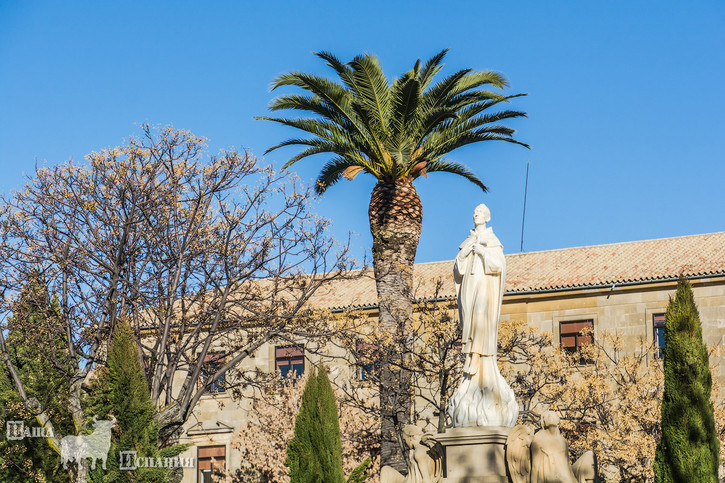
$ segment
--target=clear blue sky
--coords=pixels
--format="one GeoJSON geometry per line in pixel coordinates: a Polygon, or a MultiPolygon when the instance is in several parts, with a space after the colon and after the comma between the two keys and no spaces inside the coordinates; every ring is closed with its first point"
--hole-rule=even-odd
{"type": "MultiPolygon", "coordinates": [[[[472,209],[482,201],[491,207],[494,228],[509,254],[519,250],[526,161],[531,161],[524,251],[721,231],[725,225],[725,3],[660,1],[400,2],[297,2],[151,2],[42,2],[5,0],[0,5],[0,190],[7,193],[22,186],[24,173],[32,173],[35,163],[55,164],[70,158],[80,160],[90,151],[116,145],[138,132],[137,123],[170,124],[209,138],[212,152],[229,145],[248,149],[261,158],[266,147],[296,134],[292,129],[252,119],[267,112],[270,82],[277,74],[291,70],[327,72],[311,51],[329,50],[346,60],[361,52],[376,52],[390,78],[409,69],[417,58],[427,58],[449,46],[446,73],[462,67],[497,70],[509,77],[510,91],[530,93],[513,105],[530,115],[511,124],[532,151],[513,145],[482,144],[461,150],[455,158],[471,167],[492,188],[488,195],[461,178],[438,173],[416,182],[424,205],[424,225],[417,261],[451,259],[471,226],[472,209]]],[[[342,181],[319,200],[316,210],[332,220],[336,237],[353,230],[357,256],[370,245],[366,210],[374,180],[360,176],[353,182],[342,181]]],[[[318,157],[296,164],[299,175],[309,182],[326,159],[318,157]]],[[[297,151],[291,149],[274,152],[265,159],[278,166],[297,151]]]]}

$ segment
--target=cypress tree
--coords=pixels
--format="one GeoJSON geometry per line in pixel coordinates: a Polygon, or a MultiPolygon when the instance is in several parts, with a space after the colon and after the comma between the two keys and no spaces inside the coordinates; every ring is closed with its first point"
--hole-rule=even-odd
{"type": "MultiPolygon", "coordinates": [[[[10,359],[24,385],[27,395],[38,399],[47,411],[58,435],[71,434],[74,425],[66,406],[70,386],[65,375],[72,370],[63,330],[61,310],[57,297],[52,297],[39,277],[31,277],[12,306],[12,315],[8,320],[6,340],[10,359]]],[[[14,482],[43,481],[63,483],[69,481],[68,473],[63,470],[59,454],[53,450],[45,438],[27,438],[12,441],[2,436],[0,440],[0,481],[10,483],[14,482]]],[[[23,405],[4,363],[0,363],[0,429],[5,433],[7,421],[22,421],[25,427],[37,427],[40,423],[23,405]]]]}
{"type": "Polygon", "coordinates": [[[300,409],[296,419],[294,435],[288,446],[285,464],[289,467],[291,483],[341,483],[345,481],[342,465],[341,450],[341,439],[336,400],[325,367],[320,367],[319,371],[308,378],[303,395],[300,409]]]}
{"type": "Polygon", "coordinates": [[[119,451],[136,451],[139,457],[172,457],[182,452],[189,445],[179,445],[161,450],[157,449],[158,441],[158,424],[155,417],[155,407],[151,399],[139,355],[139,350],[132,330],[126,323],[120,323],[115,328],[109,350],[106,367],[99,369],[100,375],[94,387],[87,413],[88,417],[97,415],[100,420],[111,414],[117,419],[117,424],[113,431],[113,438],[105,471],[98,466],[89,475],[90,481],[107,482],[163,482],[168,480],[172,470],[168,468],[139,468],[133,471],[119,468],[119,451]]]}
{"type": "Polygon", "coordinates": [[[654,466],[656,483],[718,483],[719,445],[715,427],[713,405],[711,399],[712,376],[710,372],[708,351],[702,339],[702,328],[691,285],[685,278],[680,277],[674,299],[670,299],[665,318],[664,379],[664,392],[661,410],[662,418],[662,436],[657,448],[654,466]]]}

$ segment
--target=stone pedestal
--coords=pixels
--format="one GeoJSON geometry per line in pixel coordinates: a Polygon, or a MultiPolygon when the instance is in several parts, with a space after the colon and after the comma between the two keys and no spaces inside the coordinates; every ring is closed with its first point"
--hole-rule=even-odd
{"type": "Polygon", "coordinates": [[[435,439],[444,447],[443,474],[445,483],[509,483],[506,469],[505,448],[507,437],[512,428],[495,426],[493,427],[472,427],[450,428],[444,433],[436,434],[435,439]]]}

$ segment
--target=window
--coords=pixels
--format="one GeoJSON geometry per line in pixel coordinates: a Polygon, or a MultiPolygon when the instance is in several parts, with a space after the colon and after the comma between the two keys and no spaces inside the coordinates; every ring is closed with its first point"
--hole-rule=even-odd
{"type": "Polygon", "coordinates": [[[368,381],[377,377],[379,377],[380,361],[381,355],[377,345],[361,343],[357,343],[357,376],[359,381],[368,381]]]}
{"type": "Polygon", "coordinates": [[[305,366],[304,361],[304,348],[300,346],[291,346],[287,347],[277,347],[276,350],[275,363],[277,372],[282,377],[287,377],[291,372],[298,376],[303,375],[305,366]]]}
{"type": "Polygon", "coordinates": [[[225,374],[223,374],[212,381],[211,378],[224,364],[224,358],[223,354],[217,353],[209,353],[205,356],[201,371],[199,381],[200,385],[207,385],[207,391],[210,393],[217,393],[225,391],[225,374]]]}
{"type": "Polygon", "coordinates": [[[665,339],[664,341],[665,313],[659,313],[657,314],[653,314],[653,331],[656,348],[656,352],[655,353],[657,358],[662,358],[664,355],[665,339]]]}
{"type": "MultiPolygon", "coordinates": [[[[562,348],[569,353],[575,353],[582,347],[593,343],[593,319],[583,320],[560,322],[560,343],[562,348]],[[585,331],[584,335],[581,331],[585,331]]],[[[580,363],[590,362],[584,359],[580,359],[580,363]]]]}
{"type": "Polygon", "coordinates": [[[225,471],[225,456],[226,448],[223,444],[217,446],[208,446],[198,447],[198,453],[197,457],[199,473],[198,474],[198,483],[213,483],[213,473],[217,471],[225,471]]]}

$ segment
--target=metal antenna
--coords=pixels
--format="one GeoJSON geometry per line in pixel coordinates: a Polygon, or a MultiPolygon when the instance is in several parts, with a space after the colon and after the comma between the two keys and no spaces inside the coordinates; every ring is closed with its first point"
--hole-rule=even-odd
{"type": "Polygon", "coordinates": [[[520,252],[523,252],[524,234],[524,230],[525,216],[527,196],[528,187],[528,183],[529,169],[530,161],[527,161],[525,188],[523,208],[522,224],[521,235],[521,239],[520,252]]]}

